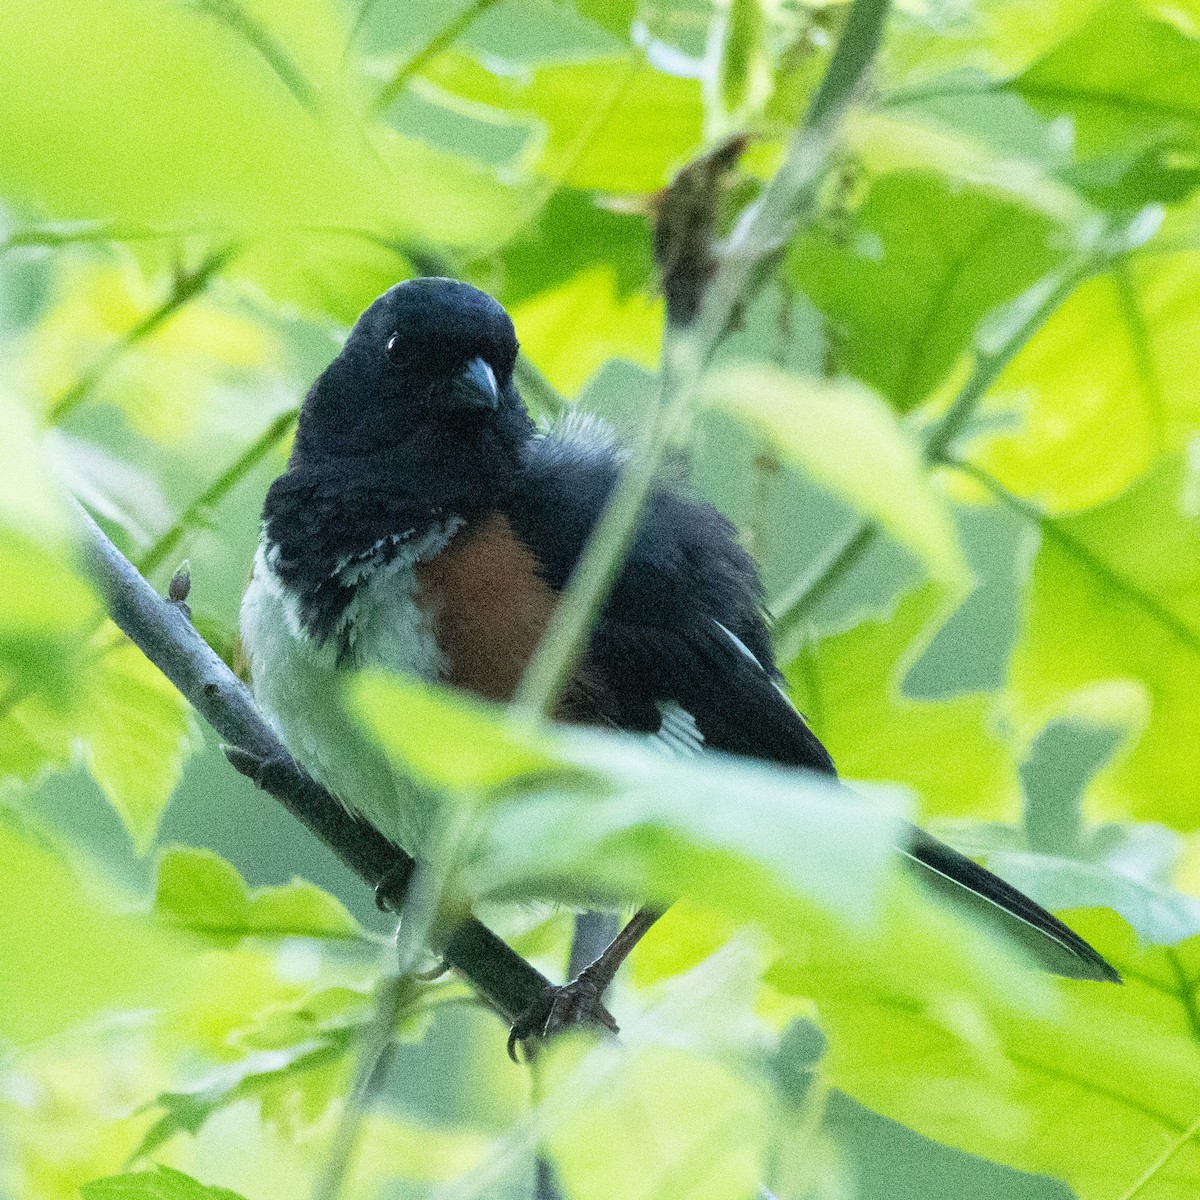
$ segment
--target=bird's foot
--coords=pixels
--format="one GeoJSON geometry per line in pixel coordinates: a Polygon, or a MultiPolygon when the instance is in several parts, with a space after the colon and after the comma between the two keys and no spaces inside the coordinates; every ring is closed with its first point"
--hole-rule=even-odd
{"type": "Polygon", "coordinates": [[[526,1059],[531,1059],[538,1042],[573,1026],[597,1026],[615,1034],[619,1032],[619,1026],[602,1002],[610,980],[592,970],[601,960],[597,961],[566,985],[549,987],[532,1007],[515,1022],[510,1030],[507,1046],[509,1057],[518,1063],[516,1048],[519,1043],[525,1048],[526,1059]]]}
{"type": "Polygon", "coordinates": [[[516,1044],[524,1044],[528,1058],[538,1041],[575,1025],[595,1025],[617,1034],[620,1028],[603,1003],[603,997],[620,967],[634,947],[660,914],[652,908],[640,909],[601,955],[568,984],[548,988],[538,1002],[513,1025],[508,1038],[508,1055],[516,1062],[516,1044]]]}

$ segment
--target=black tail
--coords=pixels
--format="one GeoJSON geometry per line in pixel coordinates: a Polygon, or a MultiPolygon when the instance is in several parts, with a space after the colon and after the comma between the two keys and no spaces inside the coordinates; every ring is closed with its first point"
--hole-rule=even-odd
{"type": "Polygon", "coordinates": [[[922,880],[940,894],[944,894],[961,907],[964,903],[984,921],[1024,947],[1048,971],[1065,977],[1121,983],[1121,976],[1096,950],[1050,913],[996,875],[916,827],[911,827],[911,839],[901,850],[913,864],[922,880]]]}

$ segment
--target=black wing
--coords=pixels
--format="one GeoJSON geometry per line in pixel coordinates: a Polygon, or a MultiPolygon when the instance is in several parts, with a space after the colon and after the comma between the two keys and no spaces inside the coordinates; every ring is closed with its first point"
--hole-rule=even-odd
{"type": "MultiPolygon", "coordinates": [[[[709,748],[836,775],[830,755],[782,691],[763,611],[761,586],[754,563],[737,542],[734,529],[716,510],[667,489],[652,494],[621,572],[590,641],[586,659],[565,702],[571,719],[689,740],[676,717],[681,710],[696,742],[709,748]]],[[[546,579],[555,590],[562,590],[620,474],[621,460],[608,438],[586,426],[568,438],[538,438],[531,446],[523,476],[505,509],[514,530],[542,565],[546,579]]],[[[1119,975],[1097,952],[1059,920],[997,876],[916,827],[910,827],[910,838],[901,851],[927,885],[967,906],[1029,949],[1048,970],[1071,977],[1119,982],[1119,975]]]]}

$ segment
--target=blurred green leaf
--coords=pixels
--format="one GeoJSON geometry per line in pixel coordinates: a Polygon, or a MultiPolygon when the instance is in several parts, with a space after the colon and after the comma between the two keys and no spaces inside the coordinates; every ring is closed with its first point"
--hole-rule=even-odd
{"type": "Polygon", "coordinates": [[[191,711],[183,697],[132,643],[124,642],[97,655],[84,680],[86,689],[79,702],[76,730],[84,741],[86,762],[98,784],[121,817],[139,853],[148,850],[165,806],[180,778],[184,761],[198,745],[198,732],[191,711]]]}
{"type": "Polygon", "coordinates": [[[470,161],[383,128],[367,129],[343,103],[338,88],[318,92],[296,82],[312,66],[328,74],[340,22],[331,6],[297,0],[285,11],[262,5],[159,6],[150,16],[135,0],[87,0],[73,10],[70,32],[45,8],[22,0],[0,15],[0,38],[8,49],[15,84],[0,101],[0,169],[0,190],[58,218],[116,220],[168,229],[222,231],[233,243],[253,249],[247,269],[257,281],[280,284],[281,299],[311,301],[325,291],[339,316],[358,303],[365,289],[331,256],[327,234],[364,234],[398,242],[427,239],[462,247],[493,239],[517,216],[516,192],[470,161]],[[314,230],[316,249],[305,249],[304,286],[296,284],[296,239],[314,230]],[[288,40],[286,59],[300,74],[280,69],[280,34],[288,40]],[[146,87],[146,79],[169,78],[170,86],[146,87]],[[58,97],[53,107],[41,103],[48,93],[58,97]]]}
{"type": "MultiPolygon", "coordinates": [[[[601,197],[574,188],[560,188],[553,193],[532,224],[523,229],[503,250],[503,291],[507,306],[515,306],[541,292],[559,288],[601,262],[612,269],[615,299],[623,300],[639,289],[653,290],[655,276],[647,216],[604,208],[601,197]]],[[[521,334],[523,342],[529,337],[522,326],[521,334]]]]}
{"type": "Polygon", "coordinates": [[[638,8],[637,0],[574,0],[578,12],[616,35],[623,37],[627,35],[638,8]]]}
{"type": "Polygon", "coordinates": [[[563,760],[555,755],[552,743],[535,729],[505,722],[502,709],[449,689],[435,687],[413,679],[375,674],[363,678],[353,689],[353,705],[360,717],[398,766],[432,785],[481,796],[532,777],[565,771],[563,760]]]}
{"type": "Polygon", "coordinates": [[[988,866],[1044,906],[1056,911],[1078,908],[1108,908],[1120,914],[1137,932],[1140,938],[1151,945],[1172,946],[1200,933],[1200,900],[1160,885],[1129,877],[1101,863],[1079,861],[1046,853],[1039,854],[1002,851],[987,855],[988,866]]]}
{"type": "Polygon", "coordinates": [[[617,356],[651,369],[658,361],[663,324],[662,300],[637,291],[621,296],[613,270],[601,265],[581,271],[565,283],[529,297],[514,307],[512,313],[524,350],[559,390],[572,397],[597,368],[617,356]]]}
{"type": "Polygon", "coordinates": [[[701,147],[702,107],[699,82],[656,70],[636,50],[625,55],[591,59],[580,63],[544,65],[519,74],[504,73],[460,54],[442,54],[423,76],[436,90],[429,93],[432,100],[444,92],[447,103],[464,101],[535,118],[545,133],[533,162],[537,173],[567,186],[616,193],[648,193],[665,186],[672,172],[701,147]]]}
{"type": "Polygon", "coordinates": [[[1013,1170],[984,1159],[942,1146],[861,1106],[843,1094],[835,1091],[829,1098],[825,1114],[825,1129],[834,1137],[857,1184],[856,1200],[981,1200],[1074,1200],[1075,1193],[1062,1182],[1013,1170]]]}
{"type": "Polygon", "coordinates": [[[196,1134],[214,1114],[250,1096],[265,1104],[278,1103],[277,1092],[291,1093],[291,1104],[296,1105],[298,1093],[308,1090],[303,1103],[311,1120],[325,1110],[348,1073],[344,1062],[350,1038],[347,1030],[319,1034],[308,1041],[276,1049],[260,1051],[213,1070],[187,1090],[164,1092],[154,1098],[153,1107],[164,1111],[147,1131],[132,1159],[147,1157],[179,1133],[196,1134]],[[309,1090],[311,1074],[317,1083],[309,1090]]]}
{"type": "MultiPolygon", "coordinates": [[[[990,980],[977,962],[974,980],[961,966],[976,953],[966,938],[951,949],[936,936],[928,919],[910,926],[900,903],[887,908],[889,956],[861,975],[854,958],[823,946],[804,963],[777,965],[767,977],[779,987],[815,998],[830,1042],[825,1078],[863,1104],[938,1142],[1026,1171],[1050,1175],[1067,1183],[1081,1196],[1117,1196],[1189,1128],[1200,1106],[1196,1067],[1200,1058],[1178,980],[1165,988],[1170,964],[1160,952],[1137,951],[1134,931],[1109,912],[1072,913],[1072,925],[1110,957],[1126,977],[1125,987],[1037,978],[1026,973],[1001,976],[998,961],[990,980]]],[[[1173,1162],[1171,1178],[1186,1189],[1200,1178],[1200,1153],[1188,1145],[1173,1162]]]]}
{"type": "Polygon", "coordinates": [[[936,587],[929,584],[902,597],[887,618],[863,620],[844,633],[822,638],[786,666],[788,692],[821,736],[842,773],[851,779],[894,780],[913,788],[926,814],[1014,817],[1016,805],[1016,765],[1014,752],[1002,732],[995,696],[983,690],[960,696],[932,698],[907,694],[904,684],[906,674],[942,621],[947,608],[936,587]],[[946,746],[954,746],[954,755],[946,755],[946,746]]]}
{"type": "Polygon", "coordinates": [[[1188,474],[1183,462],[1170,460],[1116,499],[1079,516],[1044,522],[1023,624],[1012,659],[1012,679],[1022,719],[1042,724],[1048,714],[1069,704],[1074,694],[1092,695],[1094,720],[1142,732],[1127,754],[1098,780],[1091,793],[1090,812],[1157,819],[1179,828],[1192,829],[1200,812],[1200,789],[1192,765],[1200,754],[1200,726],[1195,719],[1195,697],[1200,686],[1200,633],[1194,620],[1200,609],[1200,520],[1187,509],[1188,474]]]}
{"type": "Polygon", "coordinates": [[[707,385],[709,402],[733,412],[760,431],[765,441],[781,456],[799,463],[811,476],[883,528],[925,565],[935,578],[957,589],[970,577],[947,508],[924,474],[918,449],[900,427],[891,411],[871,393],[850,382],[828,382],[806,379],[764,366],[725,370],[707,385]]]}
{"type": "Polygon", "coordinates": [[[1179,202],[1200,183],[1200,102],[1193,83],[1200,68],[1200,41],[1184,32],[1179,23],[1157,18],[1133,0],[1113,0],[1098,7],[1078,30],[1029,66],[1012,83],[1014,89],[1050,117],[1070,117],[1076,158],[1083,165],[1073,176],[1095,198],[1115,208],[1135,208],[1156,200],[1179,202]]]}
{"type": "Polygon", "coordinates": [[[855,923],[870,920],[899,835],[900,797],[886,793],[867,801],[809,772],[782,770],[731,757],[706,754],[702,761],[680,761],[634,739],[578,734],[560,741],[560,755],[588,771],[587,787],[571,789],[553,787],[502,800],[491,811],[462,881],[469,894],[500,899],[557,898],[586,904],[595,897],[640,902],[689,896],[736,918],[764,921],[770,929],[801,922],[812,904],[855,923]]]}
{"type": "Polygon", "coordinates": [[[224,1188],[205,1186],[193,1178],[172,1168],[160,1165],[151,1170],[129,1173],[98,1180],[85,1184],[81,1190],[82,1200],[244,1200],[239,1194],[224,1188]]]}
{"type": "Polygon", "coordinates": [[[286,885],[250,890],[234,867],[212,851],[177,846],[165,852],[159,861],[154,911],[174,925],[224,941],[235,941],[242,937],[288,937],[357,938],[362,932],[345,907],[333,896],[299,877],[286,885]]]}
{"type": "Polygon", "coordinates": [[[988,408],[1020,417],[1019,425],[985,434],[972,455],[1017,494],[1034,498],[1052,513],[1075,512],[1110,500],[1132,484],[1164,454],[1184,448],[1200,424],[1200,404],[1188,364],[1189,349],[1200,334],[1200,254],[1152,252],[1133,255],[1112,272],[1084,283],[1047,321],[989,391],[988,408]]]}
{"type": "MultiPolygon", "coordinates": [[[[219,1002],[229,1011],[236,1011],[235,995],[254,1006],[263,1004],[263,973],[259,961],[244,955],[226,965],[193,953],[180,935],[122,911],[109,893],[85,885],[55,845],[0,811],[0,855],[5,865],[0,921],[0,1034],[18,1045],[45,1038],[113,1011],[146,1009],[168,1004],[180,1006],[177,1019],[182,1026],[195,1021],[195,1013],[219,1002]]],[[[221,1019],[209,1013],[210,1029],[221,1019]]],[[[280,983],[273,979],[269,987],[278,993],[280,983]]]]}
{"type": "Polygon", "coordinates": [[[552,1131],[549,1141],[551,1157],[569,1195],[580,1200],[634,1200],[645,1197],[686,1197],[701,1200],[738,1200],[754,1192],[760,1175],[766,1127],[763,1099],[755,1087],[736,1072],[683,1050],[664,1047],[647,1047],[631,1056],[613,1078],[552,1131]],[[604,1129],[604,1138],[596,1137],[596,1129],[604,1129]]]}
{"type": "Polygon", "coordinates": [[[991,311],[1012,300],[1062,261],[1064,247],[1055,244],[1055,227],[1043,213],[982,188],[956,185],[932,173],[899,172],[876,179],[849,223],[813,231],[792,248],[788,267],[793,280],[828,318],[839,365],[884,394],[901,413],[919,404],[941,381],[970,346],[977,324],[991,311]]]}
{"type": "Polygon", "coordinates": [[[762,0],[726,0],[715,7],[715,26],[709,33],[717,53],[709,106],[716,112],[710,113],[709,136],[715,138],[734,132],[760,111],[771,94],[773,80],[769,10],[762,0]]]}

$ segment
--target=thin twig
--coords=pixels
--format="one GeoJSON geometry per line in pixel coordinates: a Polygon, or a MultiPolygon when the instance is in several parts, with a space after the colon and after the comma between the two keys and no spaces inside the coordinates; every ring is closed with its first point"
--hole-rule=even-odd
{"type": "Polygon", "coordinates": [[[179,274],[167,299],[103,354],[97,363],[83,374],[52,406],[47,416],[49,425],[59,424],[82,403],[124,354],[157,331],[189,303],[204,291],[212,280],[229,262],[237,252],[237,247],[225,246],[211,253],[192,271],[179,274]]]}
{"type": "Polygon", "coordinates": [[[329,1151],[313,1191],[313,1200],[338,1200],[344,1189],[361,1131],[363,1118],[369,1109],[383,1075],[392,1046],[401,1007],[409,990],[409,980],[401,973],[389,973],[378,986],[371,1020],[364,1033],[355,1080],[334,1132],[329,1151]]]}
{"type": "Polygon", "coordinates": [[[169,559],[186,536],[205,519],[207,514],[271,452],[287,435],[297,419],[299,409],[293,408],[277,416],[263,432],[218,478],[186,507],[173,524],[139,559],[137,565],[142,575],[150,575],[165,561],[169,559]]]}
{"type": "Polygon", "coordinates": [[[355,1082],[342,1113],[324,1167],[313,1194],[313,1200],[338,1200],[345,1186],[364,1119],[379,1088],[394,1037],[397,1020],[406,998],[412,998],[418,964],[438,915],[458,856],[470,814],[464,806],[451,806],[431,838],[427,861],[417,864],[410,877],[403,901],[404,918],[397,940],[396,970],[379,985],[374,1014],[362,1047],[355,1082]]]}
{"type": "Polygon", "coordinates": [[[380,115],[404,90],[410,81],[432,61],[448,48],[485,12],[495,4],[498,0],[476,0],[449,21],[435,36],[398,68],[392,78],[378,93],[371,107],[374,115],[380,115]]]}

